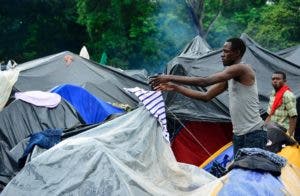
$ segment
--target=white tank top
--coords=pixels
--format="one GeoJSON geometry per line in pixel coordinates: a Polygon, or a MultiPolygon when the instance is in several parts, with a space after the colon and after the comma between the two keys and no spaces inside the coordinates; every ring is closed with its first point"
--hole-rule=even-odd
{"type": "Polygon", "coordinates": [[[243,135],[247,133],[251,132],[255,130],[262,129],[264,122],[260,116],[259,109],[259,103],[256,79],[253,85],[249,86],[244,85],[237,81],[233,79],[228,81],[229,101],[229,108],[232,122],[233,126],[233,133],[236,135],[243,135]]]}

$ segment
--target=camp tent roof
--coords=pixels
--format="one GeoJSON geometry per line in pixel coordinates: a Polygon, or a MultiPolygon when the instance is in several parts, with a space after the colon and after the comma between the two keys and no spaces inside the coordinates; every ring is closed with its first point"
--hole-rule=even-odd
{"type": "Polygon", "coordinates": [[[119,103],[128,104],[131,106],[136,106],[138,102],[136,97],[132,96],[123,89],[124,87],[129,88],[138,86],[145,89],[149,89],[147,82],[130,76],[124,72],[112,68],[107,66],[102,66],[92,61],[83,58],[77,55],[67,51],[24,63],[17,66],[20,71],[20,74],[14,88],[20,91],[39,90],[47,91],[59,85],[66,84],[71,84],[81,86],[97,97],[105,101],[112,103],[119,103]],[[72,63],[68,65],[65,63],[64,58],[67,55],[71,55],[73,59],[72,63]]]}
{"type": "Polygon", "coordinates": [[[206,41],[206,40],[202,38],[202,37],[198,35],[189,43],[188,43],[180,54],[179,56],[181,57],[185,57],[185,56],[189,58],[194,56],[196,57],[200,55],[206,54],[211,51],[211,47],[209,45],[206,41]]]}
{"type": "MultiPolygon", "coordinates": [[[[263,109],[266,111],[270,93],[273,90],[271,84],[271,76],[274,71],[279,70],[286,72],[287,76],[288,84],[299,99],[300,95],[300,79],[299,81],[300,73],[300,66],[292,63],[261,47],[245,34],[242,34],[241,38],[246,42],[247,49],[243,57],[242,62],[252,65],[256,73],[257,82],[260,102],[263,109]]],[[[221,121],[229,118],[228,107],[228,96],[226,96],[227,92],[225,92],[211,102],[205,103],[201,101],[192,100],[187,98],[180,100],[180,95],[175,95],[168,94],[167,105],[172,113],[180,115],[177,116],[182,116],[187,119],[196,119],[202,121],[204,120],[221,121]]],[[[223,70],[223,65],[220,58],[222,51],[220,48],[220,50],[214,51],[204,55],[186,57],[177,56],[167,65],[166,72],[169,74],[173,74],[193,76],[206,76],[223,70]]]]}
{"type": "MultiPolygon", "coordinates": [[[[229,122],[230,120],[229,113],[228,109],[223,103],[216,99],[211,102],[205,103],[202,101],[193,100],[184,96],[183,95],[171,92],[167,92],[166,95],[166,105],[169,118],[170,117],[177,117],[183,120],[199,120],[213,122],[229,122]]],[[[203,56],[208,55],[212,52],[210,47],[204,39],[200,36],[196,36],[191,42],[187,44],[180,54],[169,62],[166,68],[167,74],[182,75],[190,75],[189,71],[191,71],[190,68],[198,65],[197,60],[198,59],[203,56]]]]}
{"type": "Polygon", "coordinates": [[[16,163],[23,153],[28,140],[24,140],[32,134],[48,129],[59,129],[63,130],[82,125],[83,123],[80,117],[71,105],[62,99],[56,108],[47,108],[33,105],[24,101],[18,100],[14,101],[0,112],[0,180],[0,184],[4,183],[8,183],[10,179],[14,176],[19,169],[16,163]]]}
{"type": "Polygon", "coordinates": [[[17,175],[6,187],[2,193],[8,195],[29,195],[57,195],[67,193],[78,195],[89,192],[93,195],[185,195],[194,193],[196,195],[207,195],[207,190],[203,186],[216,179],[214,177],[197,167],[177,162],[171,151],[169,144],[163,137],[162,132],[162,128],[156,120],[145,107],[141,107],[120,117],[61,142],[41,155],[36,157],[20,171],[17,175]]]}
{"type": "Polygon", "coordinates": [[[300,65],[300,45],[296,45],[298,46],[294,46],[277,52],[275,53],[278,55],[289,61],[298,65],[300,65]]]}

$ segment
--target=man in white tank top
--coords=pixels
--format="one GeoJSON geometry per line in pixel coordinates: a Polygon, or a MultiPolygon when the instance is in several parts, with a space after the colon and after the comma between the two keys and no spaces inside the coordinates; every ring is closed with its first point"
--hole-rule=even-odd
{"type": "Polygon", "coordinates": [[[222,72],[215,73],[207,77],[195,77],[171,75],[161,75],[151,78],[150,83],[154,88],[155,90],[170,91],[176,91],[188,97],[205,101],[208,101],[228,89],[229,93],[229,107],[233,128],[234,137],[233,135],[234,154],[241,148],[248,147],[265,148],[267,140],[267,133],[262,129],[264,123],[259,113],[259,104],[256,80],[254,71],[250,65],[242,63],[240,63],[246,49],[244,42],[238,38],[231,38],[226,41],[223,47],[223,52],[221,56],[222,61],[225,68],[222,72]],[[202,92],[185,87],[179,84],[204,87],[212,85],[207,92],[202,92]]]}

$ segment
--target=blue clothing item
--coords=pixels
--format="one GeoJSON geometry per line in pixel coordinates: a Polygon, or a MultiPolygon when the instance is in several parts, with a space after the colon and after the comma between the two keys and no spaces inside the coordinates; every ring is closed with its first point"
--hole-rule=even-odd
{"type": "Polygon", "coordinates": [[[85,123],[90,124],[94,124],[102,122],[110,116],[110,115],[124,113],[124,110],[123,110],[105,102],[97,98],[81,87],[73,85],[67,84],[66,85],[62,85],[54,88],[50,92],[54,92],[60,95],[72,105],[81,116],[85,122],[85,123]]]}
{"type": "Polygon", "coordinates": [[[236,155],[236,158],[239,158],[240,156],[247,155],[258,155],[263,157],[271,161],[275,164],[281,167],[284,167],[286,164],[287,160],[283,157],[280,156],[275,153],[260,149],[261,148],[241,148],[236,155]]]}
{"type": "Polygon", "coordinates": [[[27,156],[33,149],[35,145],[36,145],[42,148],[48,149],[50,148],[61,141],[62,130],[58,129],[48,129],[46,130],[41,132],[35,133],[31,135],[28,143],[24,151],[24,152],[23,156],[19,159],[18,163],[19,167],[23,166],[25,162],[27,156]]]}

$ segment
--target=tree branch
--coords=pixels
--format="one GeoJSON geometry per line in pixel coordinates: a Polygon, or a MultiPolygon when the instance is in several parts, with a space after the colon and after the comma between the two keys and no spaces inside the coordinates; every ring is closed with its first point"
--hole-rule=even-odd
{"type": "Polygon", "coordinates": [[[203,37],[205,40],[207,36],[214,24],[217,20],[218,18],[221,14],[223,10],[223,2],[224,4],[223,0],[220,0],[218,13],[216,14],[214,18],[213,18],[211,23],[210,23],[208,28],[203,36],[203,37]]]}
{"type": "Polygon", "coordinates": [[[204,0],[186,0],[186,3],[188,7],[189,8],[192,15],[193,20],[197,28],[198,32],[201,36],[203,36],[205,31],[204,32],[203,22],[202,22],[204,14],[204,0]]]}
{"type": "Polygon", "coordinates": [[[203,37],[205,40],[207,36],[214,24],[220,15],[221,15],[222,11],[223,10],[219,10],[218,12],[213,19],[208,28],[203,37]]]}

